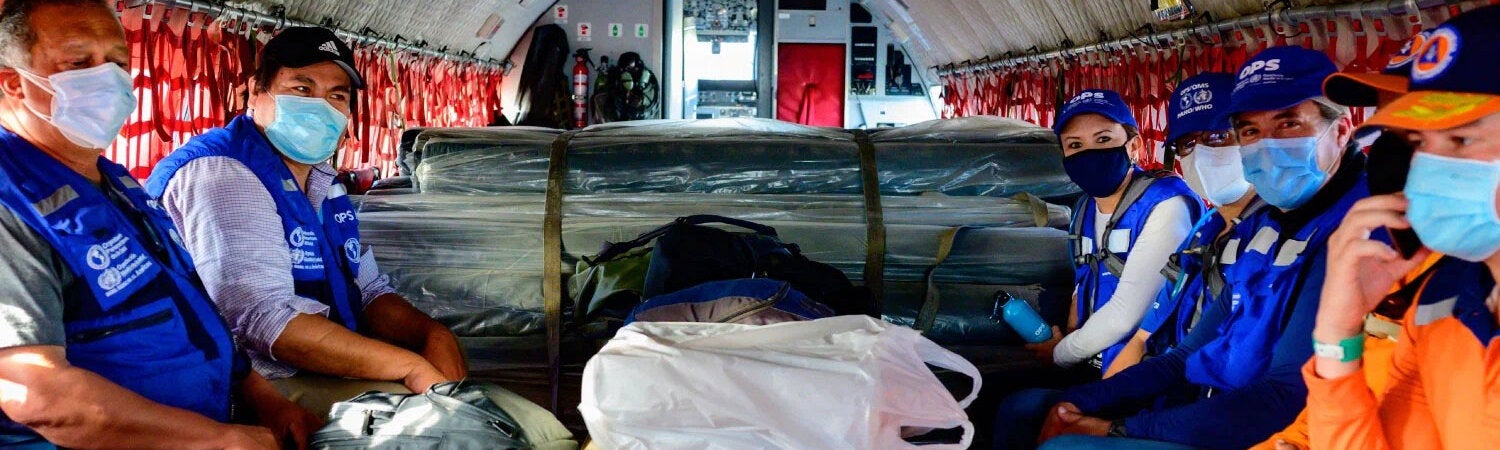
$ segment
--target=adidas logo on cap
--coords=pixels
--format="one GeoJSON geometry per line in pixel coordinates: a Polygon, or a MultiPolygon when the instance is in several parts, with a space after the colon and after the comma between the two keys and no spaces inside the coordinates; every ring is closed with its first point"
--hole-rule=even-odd
{"type": "Polygon", "coordinates": [[[319,50],[331,53],[336,56],[341,56],[334,41],[329,41],[317,47],[319,50]]]}

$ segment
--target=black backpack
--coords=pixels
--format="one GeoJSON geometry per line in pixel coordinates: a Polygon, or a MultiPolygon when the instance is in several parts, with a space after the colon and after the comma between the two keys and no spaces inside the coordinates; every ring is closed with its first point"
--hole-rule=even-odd
{"type": "Polygon", "coordinates": [[[774,228],[748,221],[713,215],[695,215],[681,218],[627,242],[609,244],[589,263],[598,264],[655,241],[642,295],[643,300],[715,281],[750,278],[767,278],[789,282],[794,289],[834,310],[837,315],[866,315],[874,313],[873,299],[867,289],[854,286],[843,272],[832,266],[810,260],[802,255],[797,245],[781,242],[774,228]],[[737,233],[703,225],[711,223],[724,224],[746,229],[750,233],[737,233]]]}

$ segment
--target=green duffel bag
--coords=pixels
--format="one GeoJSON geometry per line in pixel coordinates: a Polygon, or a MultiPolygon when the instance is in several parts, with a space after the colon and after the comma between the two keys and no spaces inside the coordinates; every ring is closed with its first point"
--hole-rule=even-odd
{"type": "Polygon", "coordinates": [[[652,247],[643,247],[616,254],[600,254],[608,260],[585,258],[577,263],[575,273],[567,282],[567,292],[574,305],[573,318],[586,336],[598,334],[602,338],[612,337],[614,329],[621,326],[623,319],[642,301],[645,279],[651,261],[652,247]]]}
{"type": "Polygon", "coordinates": [[[330,423],[310,437],[309,448],[319,450],[346,450],[359,449],[404,450],[492,449],[501,450],[576,450],[578,446],[571,433],[547,410],[505,389],[491,383],[459,381],[438,384],[421,394],[396,394],[380,392],[368,392],[347,401],[334,404],[330,413],[330,423]]]}

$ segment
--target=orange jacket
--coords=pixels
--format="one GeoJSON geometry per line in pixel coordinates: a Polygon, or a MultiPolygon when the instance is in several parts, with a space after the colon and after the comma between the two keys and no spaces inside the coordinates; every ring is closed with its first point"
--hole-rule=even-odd
{"type": "MultiPolygon", "coordinates": [[[[1390,364],[1396,344],[1394,340],[1379,337],[1367,336],[1365,341],[1364,360],[1367,368],[1364,372],[1367,384],[1373,392],[1382,394],[1388,380],[1390,364]]],[[[1251,448],[1251,450],[1277,450],[1277,441],[1283,441],[1299,449],[1305,450],[1312,449],[1308,432],[1308,411],[1304,409],[1297,419],[1284,430],[1272,436],[1264,442],[1251,448]]]]}
{"type": "MultiPolygon", "coordinates": [[[[1392,358],[1396,342],[1396,336],[1387,337],[1367,335],[1365,341],[1364,361],[1366,366],[1364,372],[1367,385],[1375,392],[1378,398],[1385,390],[1392,358]]],[[[1272,436],[1265,441],[1251,448],[1251,450],[1278,450],[1277,442],[1284,442],[1298,449],[1306,450],[1312,448],[1308,434],[1308,414],[1305,408],[1300,415],[1284,430],[1272,436]]],[[[1427,271],[1441,259],[1441,255],[1434,254],[1404,277],[1393,286],[1389,295],[1413,295],[1401,293],[1406,287],[1421,280],[1427,271]]]]}
{"type": "Polygon", "coordinates": [[[1321,379],[1315,374],[1312,360],[1302,369],[1309,389],[1309,432],[1313,449],[1500,449],[1500,348],[1495,317],[1484,303],[1492,287],[1485,266],[1445,257],[1424,284],[1404,324],[1392,358],[1387,389],[1379,401],[1367,380],[1370,364],[1354,374],[1336,379],[1321,379]]]}

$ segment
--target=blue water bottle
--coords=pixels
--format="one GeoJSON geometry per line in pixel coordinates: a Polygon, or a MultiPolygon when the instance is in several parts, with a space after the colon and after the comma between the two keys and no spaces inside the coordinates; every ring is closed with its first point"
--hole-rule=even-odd
{"type": "Polygon", "coordinates": [[[1001,315],[1004,321],[1028,343],[1039,343],[1047,341],[1052,338],[1051,328],[1035,310],[1023,300],[1013,297],[1004,290],[997,292],[995,299],[997,306],[1002,309],[1001,315]]]}

